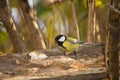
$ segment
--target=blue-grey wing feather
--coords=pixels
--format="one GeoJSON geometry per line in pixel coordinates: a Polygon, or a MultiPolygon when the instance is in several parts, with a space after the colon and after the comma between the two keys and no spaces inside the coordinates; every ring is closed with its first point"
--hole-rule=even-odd
{"type": "Polygon", "coordinates": [[[77,40],[77,39],[72,40],[68,39],[69,42],[73,44],[81,44],[85,43],[85,42],[77,40]]]}

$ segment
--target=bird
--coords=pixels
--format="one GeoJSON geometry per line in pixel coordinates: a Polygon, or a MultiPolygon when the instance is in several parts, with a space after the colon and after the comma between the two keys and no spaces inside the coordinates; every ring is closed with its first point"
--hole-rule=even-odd
{"type": "Polygon", "coordinates": [[[74,38],[66,36],[67,35],[60,34],[55,37],[55,42],[59,47],[61,49],[65,52],[65,55],[68,55],[72,53],[77,51],[80,46],[80,45],[84,43],[83,41],[80,41],[74,38]]]}

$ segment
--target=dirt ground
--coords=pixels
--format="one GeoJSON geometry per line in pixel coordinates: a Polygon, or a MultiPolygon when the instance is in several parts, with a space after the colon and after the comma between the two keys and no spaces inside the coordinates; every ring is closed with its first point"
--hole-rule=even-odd
{"type": "MultiPolygon", "coordinates": [[[[27,56],[25,56],[19,54],[15,54],[1,55],[0,58],[0,80],[101,80],[106,77],[106,73],[104,61],[103,54],[98,52],[93,52],[95,53],[84,55],[67,55],[69,56],[61,55],[55,55],[49,56],[46,58],[41,60],[37,59],[31,59],[29,55],[29,58],[27,54],[27,56]]],[[[42,52],[39,51],[34,51],[37,54],[42,52]]]]}

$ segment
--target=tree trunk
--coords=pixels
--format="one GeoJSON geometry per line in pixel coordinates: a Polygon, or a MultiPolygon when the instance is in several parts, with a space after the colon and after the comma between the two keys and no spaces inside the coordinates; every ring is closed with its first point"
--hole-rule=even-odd
{"type": "Polygon", "coordinates": [[[16,29],[16,26],[13,20],[9,9],[8,8],[7,4],[7,0],[0,0],[0,17],[3,22],[3,24],[4,24],[10,38],[14,48],[16,52],[26,52],[27,50],[27,49],[22,40],[16,29]]]}
{"type": "Polygon", "coordinates": [[[31,36],[31,42],[34,48],[34,49],[38,50],[36,49],[46,49],[46,46],[43,38],[42,33],[38,25],[36,20],[35,19],[34,15],[31,9],[30,8],[28,3],[27,0],[18,0],[19,4],[23,14],[25,20],[31,36]]]}
{"type": "MultiPolygon", "coordinates": [[[[109,29],[108,34],[109,35],[108,38],[108,52],[107,52],[109,56],[108,59],[109,57],[108,61],[109,59],[109,66],[108,64],[109,69],[108,67],[109,80],[119,80],[119,53],[118,55],[120,48],[119,44],[120,40],[120,13],[115,12],[114,8],[113,10],[110,10],[109,24],[109,28],[107,29],[109,29]]],[[[115,5],[115,8],[119,10],[120,10],[120,5],[119,7],[120,1],[120,0],[111,0],[111,6],[115,5]]]]}
{"type": "Polygon", "coordinates": [[[94,13],[95,0],[87,0],[88,10],[88,33],[87,38],[88,42],[94,42],[95,38],[94,40],[95,36],[94,33],[95,29],[94,31],[95,24],[95,20],[94,16],[95,18],[94,13]]]}
{"type": "Polygon", "coordinates": [[[77,37],[78,40],[80,40],[80,36],[79,33],[80,35],[79,31],[78,22],[77,21],[75,8],[74,4],[74,0],[71,0],[71,5],[73,18],[75,26],[75,30],[77,37]]]}

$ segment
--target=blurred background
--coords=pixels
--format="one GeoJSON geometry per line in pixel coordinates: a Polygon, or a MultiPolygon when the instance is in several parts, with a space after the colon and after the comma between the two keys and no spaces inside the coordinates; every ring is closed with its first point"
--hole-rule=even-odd
{"type": "MultiPolygon", "coordinates": [[[[79,37],[81,41],[83,41],[87,42],[88,22],[88,11],[87,0],[28,0],[28,3],[35,16],[32,16],[36,19],[43,36],[47,49],[50,49],[56,47],[54,40],[55,36],[59,34],[64,34],[72,37],[77,38],[76,29],[75,25],[76,26],[78,26],[79,30],[79,37]],[[77,23],[75,21],[76,19],[77,23]]],[[[107,24],[108,15],[109,11],[108,7],[109,3],[109,0],[95,0],[95,38],[94,43],[99,42],[104,42],[105,40],[105,28],[107,24]]],[[[12,16],[15,22],[16,26],[17,29],[22,38],[22,39],[27,47],[28,47],[30,51],[35,50],[30,42],[30,38],[31,40],[32,36],[28,35],[30,31],[29,30],[26,26],[27,26],[23,16],[23,12],[22,14],[21,11],[19,7],[19,2],[18,4],[17,0],[9,0],[8,3],[11,13],[12,16]]],[[[0,51],[1,55],[3,53],[9,54],[7,53],[13,53],[14,51],[11,41],[5,27],[4,26],[2,22],[0,22],[0,51]]]]}

